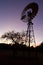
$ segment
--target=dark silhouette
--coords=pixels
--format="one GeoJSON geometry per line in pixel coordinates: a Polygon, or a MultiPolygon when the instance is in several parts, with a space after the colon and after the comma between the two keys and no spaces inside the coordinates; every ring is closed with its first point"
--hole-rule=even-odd
{"type": "MultiPolygon", "coordinates": [[[[43,62],[43,43],[41,43],[41,45],[34,48],[35,47],[28,47],[25,45],[20,44],[16,42],[14,42],[16,43],[11,46],[11,44],[7,45],[9,44],[0,43],[0,61],[2,61],[3,62],[2,65],[4,63],[4,65],[5,65],[5,64],[7,65],[11,64],[20,64],[21,63],[23,65],[26,63],[27,64],[31,63],[29,64],[32,65],[33,62],[33,65],[36,64],[40,64],[41,65],[43,62]],[[6,62],[7,62],[9,63],[6,64],[6,62]],[[37,56],[36,54],[37,52],[37,56]]],[[[1,63],[2,62],[0,62],[0,63],[1,63]]]]}
{"type": "Polygon", "coordinates": [[[29,4],[23,9],[21,16],[21,20],[24,22],[26,22],[28,27],[27,26],[26,38],[28,36],[29,39],[28,40],[29,48],[30,46],[31,45],[29,44],[34,43],[36,47],[35,36],[34,35],[33,24],[32,19],[35,18],[36,15],[38,11],[38,4],[34,2],[33,2],[29,4]]]}
{"type": "MultiPolygon", "coordinates": [[[[33,62],[33,65],[38,64],[39,64],[43,63],[42,61],[43,59],[43,43],[42,41],[41,45],[34,48],[32,45],[32,47],[28,47],[25,45],[23,45],[24,42],[22,40],[21,44],[18,43],[18,39],[20,41],[22,38],[23,37],[27,34],[24,33],[24,30],[20,35],[19,31],[18,33],[16,33],[13,31],[11,32],[9,32],[3,35],[2,34],[2,38],[4,38],[11,39],[13,44],[14,43],[16,44],[10,45],[12,44],[7,44],[1,43],[0,46],[0,60],[2,61],[6,60],[5,61],[11,64],[14,63],[12,64],[20,64],[24,65],[26,63],[27,65],[27,63],[31,65],[32,65],[33,62]],[[14,38],[18,38],[16,40],[16,42],[14,38]],[[11,61],[11,62],[10,63],[10,61],[11,61]],[[17,62],[18,62],[19,63],[17,63],[17,62]]],[[[7,63],[6,65],[8,65],[7,63]]],[[[5,64],[4,63],[4,65],[5,65],[5,64]]]]}

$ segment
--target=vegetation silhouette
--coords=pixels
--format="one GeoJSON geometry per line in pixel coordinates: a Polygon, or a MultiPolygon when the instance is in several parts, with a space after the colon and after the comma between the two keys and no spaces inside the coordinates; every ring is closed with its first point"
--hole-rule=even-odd
{"type": "MultiPolygon", "coordinates": [[[[7,62],[11,62],[9,64],[21,64],[24,65],[26,63],[27,65],[29,64],[32,65],[33,62],[33,65],[35,64],[40,64],[40,65],[43,64],[43,61],[42,60],[43,60],[43,42],[41,43],[42,44],[34,48],[33,46],[32,47],[26,46],[26,45],[23,45],[23,42],[21,42],[21,44],[19,44],[18,39],[20,40],[24,36],[26,35],[23,32],[22,37],[21,36],[20,33],[14,33],[14,32],[12,32],[2,35],[2,38],[8,38],[12,40],[12,43],[16,43],[11,45],[11,44],[0,43],[0,59],[1,61],[7,61],[7,62]],[[16,38],[16,41],[15,41],[15,38],[16,38]],[[19,62],[17,63],[17,62],[19,62]],[[21,38],[20,37],[21,37],[21,38]],[[2,60],[1,60],[2,59],[2,60]],[[28,63],[28,64],[27,64],[28,63]]],[[[8,65],[7,63],[6,65],[8,65]]],[[[5,65],[5,64],[4,64],[5,65]]]]}
{"type": "Polygon", "coordinates": [[[34,51],[32,50],[36,51],[34,50],[38,51],[42,51],[43,53],[43,42],[41,43],[42,44],[34,48],[33,46],[31,47],[28,46],[28,47],[25,45],[22,44],[24,43],[22,37],[24,37],[26,35],[24,31],[20,34],[19,32],[15,33],[13,30],[12,32],[8,32],[1,36],[1,38],[4,38],[11,39],[13,44],[12,47],[10,43],[9,45],[7,44],[1,43],[0,46],[0,48],[6,48],[13,49],[13,48],[16,49],[14,48],[21,50],[19,49],[26,50],[31,50],[34,51]],[[21,40],[22,38],[22,41],[20,45],[19,42],[17,42],[21,40]],[[16,41],[15,39],[16,37],[16,41]],[[14,45],[14,43],[15,43],[15,44],[14,45]],[[1,46],[2,46],[3,47],[1,47],[1,46]]]}
{"type": "Polygon", "coordinates": [[[0,43],[0,49],[4,49],[5,48],[6,49],[14,48],[15,49],[16,48],[16,49],[19,49],[19,50],[22,49],[22,50],[26,50],[27,49],[27,50],[34,50],[35,51],[36,48],[37,51],[42,51],[43,52],[43,42],[38,46],[34,48],[33,46],[32,47],[28,47],[26,45],[20,44],[19,43],[15,42],[15,44],[13,44],[12,47],[11,44],[0,43]],[[20,49],[19,49],[20,48],[20,49]],[[23,49],[24,48],[24,49],[23,49]]]}

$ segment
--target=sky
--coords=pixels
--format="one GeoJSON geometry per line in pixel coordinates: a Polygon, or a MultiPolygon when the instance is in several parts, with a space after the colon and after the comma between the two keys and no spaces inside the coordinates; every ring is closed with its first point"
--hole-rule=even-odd
{"type": "Polygon", "coordinates": [[[22,22],[21,19],[21,14],[23,10],[26,5],[32,2],[34,2],[38,3],[39,7],[39,11],[38,11],[37,15],[32,21],[34,24],[34,29],[35,39],[37,44],[42,42],[43,40],[43,0],[0,0],[0,36],[4,34],[6,32],[14,30],[14,31],[18,32],[22,32],[22,31],[27,29],[27,23],[22,22]]]}

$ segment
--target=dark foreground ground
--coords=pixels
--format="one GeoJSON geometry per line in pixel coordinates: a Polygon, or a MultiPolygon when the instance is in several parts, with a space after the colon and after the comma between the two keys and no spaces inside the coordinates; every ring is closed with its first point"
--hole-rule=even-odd
{"type": "Polygon", "coordinates": [[[0,65],[43,65],[43,45],[39,47],[35,48],[31,47],[31,48],[25,46],[19,45],[15,45],[11,46],[11,45],[0,44],[0,65]]]}
{"type": "Polygon", "coordinates": [[[42,61],[33,59],[34,60],[30,59],[32,60],[23,59],[22,60],[20,59],[14,59],[16,60],[12,59],[4,59],[2,60],[1,58],[0,65],[43,65],[42,61]]]}

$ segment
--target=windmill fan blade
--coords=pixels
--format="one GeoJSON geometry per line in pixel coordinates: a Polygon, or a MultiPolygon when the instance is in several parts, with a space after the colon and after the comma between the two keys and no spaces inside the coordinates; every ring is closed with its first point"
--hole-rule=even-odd
{"type": "Polygon", "coordinates": [[[25,15],[23,16],[22,16],[21,20],[22,20],[27,16],[25,15]]]}

